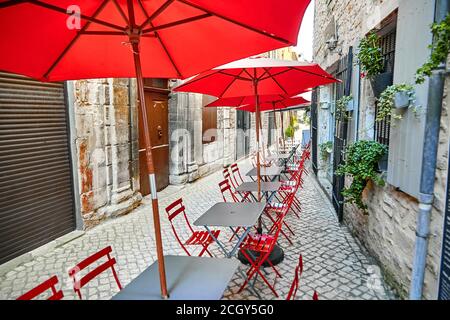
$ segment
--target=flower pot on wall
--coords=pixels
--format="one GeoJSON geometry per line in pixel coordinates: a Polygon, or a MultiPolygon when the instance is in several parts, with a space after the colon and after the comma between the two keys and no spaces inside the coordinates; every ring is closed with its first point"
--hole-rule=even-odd
{"type": "Polygon", "coordinates": [[[387,73],[382,73],[372,77],[370,81],[375,98],[379,98],[381,94],[388,86],[392,85],[393,81],[393,73],[391,72],[385,72],[387,73]]]}
{"type": "Polygon", "coordinates": [[[410,97],[408,92],[406,91],[399,91],[401,92],[396,92],[394,96],[394,102],[395,108],[405,108],[409,106],[410,102],[410,97]]]}

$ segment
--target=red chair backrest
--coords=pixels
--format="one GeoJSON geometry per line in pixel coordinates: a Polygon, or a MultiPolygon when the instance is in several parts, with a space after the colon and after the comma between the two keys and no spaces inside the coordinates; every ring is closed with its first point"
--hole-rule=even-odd
{"type": "Polygon", "coordinates": [[[289,300],[294,300],[296,296],[299,284],[299,280],[302,274],[303,270],[303,259],[301,254],[300,254],[298,263],[295,270],[294,278],[292,283],[288,294],[286,299],[289,300]]]}
{"type": "Polygon", "coordinates": [[[234,188],[232,189],[236,189],[237,186],[235,184],[232,178],[231,177],[230,173],[228,169],[229,168],[225,168],[223,171],[223,175],[224,179],[226,179],[230,182],[232,187],[234,188]]]}
{"type": "Polygon", "coordinates": [[[241,175],[240,172],[238,165],[235,163],[231,165],[232,178],[233,176],[236,187],[243,183],[243,180],[241,175]]]}
{"type": "Polygon", "coordinates": [[[171,224],[172,229],[177,240],[181,246],[188,255],[190,255],[190,254],[185,247],[182,240],[178,234],[174,224],[173,220],[181,214],[183,215],[185,222],[192,233],[194,233],[194,231],[190,223],[185,211],[185,207],[183,203],[182,198],[180,198],[165,208],[167,215],[168,213],[168,218],[171,224]]]}
{"type": "Polygon", "coordinates": [[[234,202],[239,202],[238,198],[236,196],[232,190],[228,179],[226,179],[222,181],[219,183],[220,192],[221,191],[224,202],[228,202],[226,196],[227,192],[231,196],[231,200],[234,202]]]}
{"type": "Polygon", "coordinates": [[[64,296],[62,291],[60,290],[56,290],[56,284],[58,283],[58,279],[56,275],[53,276],[34,288],[17,298],[16,300],[31,300],[36,297],[48,290],[51,289],[52,293],[47,299],[48,300],[61,300],[64,296]]]}
{"type": "Polygon", "coordinates": [[[69,270],[69,276],[73,279],[74,285],[74,290],[78,295],[81,300],[82,298],[80,289],[86,285],[87,283],[100,274],[110,268],[112,272],[118,286],[121,291],[122,287],[116,273],[114,266],[116,263],[116,259],[111,256],[112,249],[110,245],[85,259],[69,270]],[[79,273],[85,269],[99,260],[105,258],[106,258],[106,261],[98,265],[92,270],[88,272],[83,276],[79,277],[79,273]]]}

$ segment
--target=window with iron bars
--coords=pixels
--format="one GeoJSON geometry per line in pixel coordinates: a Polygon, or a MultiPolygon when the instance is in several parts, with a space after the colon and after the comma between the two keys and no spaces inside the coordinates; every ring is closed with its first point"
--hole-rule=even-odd
{"type": "MultiPolygon", "coordinates": [[[[389,72],[393,73],[394,70],[395,56],[396,30],[395,28],[390,31],[384,35],[380,37],[380,45],[382,50],[384,65],[384,72],[389,72]]],[[[375,122],[374,131],[376,141],[389,147],[390,125],[390,116],[388,116],[380,122],[375,122]]],[[[375,110],[375,115],[378,112],[376,103],[375,110]]]]}

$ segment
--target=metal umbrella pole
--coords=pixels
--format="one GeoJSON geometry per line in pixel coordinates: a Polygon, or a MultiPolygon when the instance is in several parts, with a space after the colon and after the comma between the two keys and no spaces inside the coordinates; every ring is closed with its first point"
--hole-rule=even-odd
{"type": "Polygon", "coordinates": [[[129,14],[129,21],[131,29],[129,37],[132,48],[136,73],[137,85],[140,113],[142,121],[144,134],[144,141],[146,153],[146,164],[148,172],[149,181],[152,200],[152,206],[154,226],[156,245],[158,264],[161,292],[162,299],[167,299],[168,295],[166,279],[164,257],[162,243],[158,199],[152,152],[152,147],[148,125],[148,117],[145,100],[143,78],[140,55],[140,50],[139,45],[141,35],[136,27],[133,4],[133,0],[128,0],[127,2],[129,14]]]}
{"type": "Polygon", "coordinates": [[[281,131],[282,139],[283,147],[283,151],[285,148],[285,140],[284,125],[283,112],[281,112],[281,131]]]}

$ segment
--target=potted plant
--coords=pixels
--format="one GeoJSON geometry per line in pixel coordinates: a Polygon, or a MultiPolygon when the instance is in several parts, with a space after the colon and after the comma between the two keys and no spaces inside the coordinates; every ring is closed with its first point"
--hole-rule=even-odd
{"type": "Polygon", "coordinates": [[[331,154],[333,150],[333,146],[332,141],[328,141],[321,144],[319,144],[320,153],[321,157],[321,160],[325,162],[328,158],[330,154],[331,154]]]}
{"type": "Polygon", "coordinates": [[[375,141],[361,140],[348,146],[345,151],[346,157],[344,164],[339,165],[336,171],[336,175],[350,175],[352,178],[352,182],[350,186],[343,189],[342,194],[344,197],[346,202],[356,204],[358,208],[362,209],[365,214],[367,214],[367,205],[364,204],[362,200],[362,194],[368,182],[371,180],[376,184],[381,186],[384,185],[384,181],[379,173],[377,173],[377,168],[379,160],[387,153],[387,147],[375,141]]]}
{"type": "Polygon", "coordinates": [[[348,116],[347,111],[352,111],[353,109],[353,98],[350,94],[350,96],[344,96],[338,100],[336,102],[336,106],[335,113],[336,119],[341,120],[348,119],[346,120],[350,119],[349,114],[348,116]]]}
{"type": "Polygon", "coordinates": [[[409,84],[404,83],[400,84],[396,84],[388,87],[382,92],[378,101],[377,109],[376,122],[383,121],[388,115],[392,118],[400,120],[402,116],[393,112],[396,109],[404,108],[408,107],[413,109],[413,112],[417,113],[417,109],[420,107],[416,105],[416,97],[414,87],[409,84]]]}
{"type": "Polygon", "coordinates": [[[379,45],[380,38],[375,32],[371,32],[366,37],[362,39],[358,47],[358,52],[357,56],[363,72],[369,79],[371,83],[372,89],[377,99],[387,86],[391,85],[393,80],[393,76],[392,72],[384,72],[384,61],[381,48],[379,45]]]}

